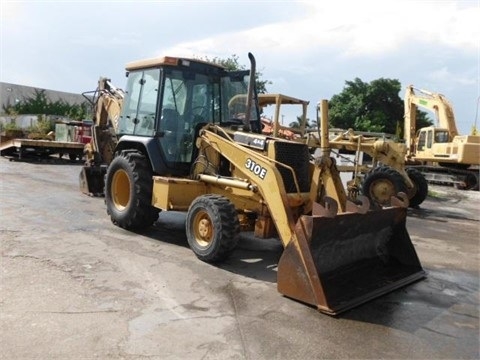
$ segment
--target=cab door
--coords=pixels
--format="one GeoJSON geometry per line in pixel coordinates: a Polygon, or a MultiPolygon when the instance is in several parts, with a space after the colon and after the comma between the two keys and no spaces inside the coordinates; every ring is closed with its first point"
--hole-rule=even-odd
{"type": "Polygon", "coordinates": [[[155,132],[155,125],[157,121],[157,115],[159,91],[159,69],[150,69],[148,70],[131,72],[128,78],[126,90],[127,96],[119,121],[119,129],[118,131],[120,135],[133,135],[153,137],[155,132]]]}

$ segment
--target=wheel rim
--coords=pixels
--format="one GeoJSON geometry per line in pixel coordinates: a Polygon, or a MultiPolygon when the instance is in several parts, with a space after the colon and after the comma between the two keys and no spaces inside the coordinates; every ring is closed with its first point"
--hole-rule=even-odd
{"type": "Polygon", "coordinates": [[[209,246],[213,239],[213,225],[209,216],[206,211],[200,211],[194,216],[193,227],[193,231],[196,243],[201,247],[205,247],[209,246]]]}
{"type": "Polygon", "coordinates": [[[123,210],[127,207],[130,200],[130,181],[128,175],[126,171],[122,169],[116,171],[113,177],[111,187],[111,195],[113,203],[118,210],[123,210]]]}
{"type": "Polygon", "coordinates": [[[376,200],[379,204],[385,205],[390,203],[391,196],[395,194],[395,188],[393,184],[389,181],[385,179],[377,180],[372,183],[370,190],[370,194],[372,198],[376,200]]]}

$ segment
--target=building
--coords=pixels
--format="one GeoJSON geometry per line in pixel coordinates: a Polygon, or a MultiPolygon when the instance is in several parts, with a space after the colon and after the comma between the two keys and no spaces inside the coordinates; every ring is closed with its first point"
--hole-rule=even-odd
{"type": "Polygon", "coordinates": [[[71,93],[52,90],[33,87],[9,83],[0,82],[0,97],[1,107],[0,112],[3,113],[5,108],[15,105],[15,103],[34,97],[37,91],[44,91],[48,100],[54,102],[62,100],[71,105],[77,104],[79,105],[86,102],[86,100],[84,96],[80,94],[71,93]]]}
{"type": "Polygon", "coordinates": [[[7,125],[5,124],[15,123],[18,128],[26,128],[35,124],[38,118],[36,114],[24,114],[13,117],[9,116],[6,111],[9,107],[13,106],[17,103],[35,97],[38,91],[44,91],[45,94],[48,100],[53,103],[61,100],[71,105],[80,105],[88,102],[82,94],[78,94],[40,88],[15,84],[10,83],[0,82],[0,124],[7,125]]]}

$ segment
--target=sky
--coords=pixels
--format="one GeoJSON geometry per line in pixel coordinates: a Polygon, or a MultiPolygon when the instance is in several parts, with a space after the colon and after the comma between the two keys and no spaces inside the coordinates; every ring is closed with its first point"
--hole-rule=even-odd
{"type": "MultiPolygon", "coordinates": [[[[403,98],[405,87],[411,84],[418,88],[443,94],[453,105],[458,128],[461,134],[469,134],[474,124],[480,129],[480,0],[451,1],[447,0],[345,0],[325,1],[248,0],[106,1],[22,1],[0,0],[0,81],[10,83],[66,92],[79,93],[94,90],[100,76],[108,76],[117,87],[125,88],[125,65],[130,61],[167,55],[188,57],[227,58],[238,56],[240,64],[249,67],[248,52],[253,53],[262,80],[268,80],[267,90],[272,93],[280,93],[310,101],[307,117],[314,120],[316,104],[323,99],[328,99],[344,90],[347,81],[358,79],[367,83],[380,78],[397,80],[403,85],[399,96],[403,98]]],[[[297,114],[285,114],[294,120],[297,114]]]]}

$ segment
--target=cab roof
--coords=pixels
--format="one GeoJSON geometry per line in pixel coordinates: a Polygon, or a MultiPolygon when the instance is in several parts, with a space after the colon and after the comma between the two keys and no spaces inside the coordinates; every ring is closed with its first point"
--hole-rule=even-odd
{"type": "Polygon", "coordinates": [[[175,57],[167,56],[162,57],[145,59],[134,61],[127,63],[126,68],[127,71],[137,70],[141,69],[152,68],[163,66],[190,66],[191,63],[203,64],[214,67],[224,70],[226,68],[221,65],[216,64],[198,59],[184,58],[175,57]]]}

